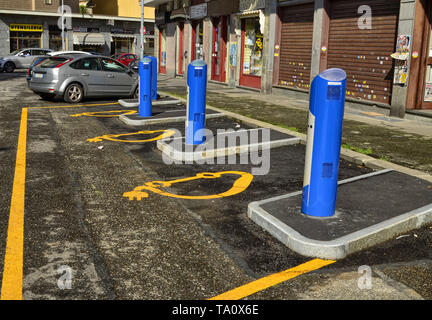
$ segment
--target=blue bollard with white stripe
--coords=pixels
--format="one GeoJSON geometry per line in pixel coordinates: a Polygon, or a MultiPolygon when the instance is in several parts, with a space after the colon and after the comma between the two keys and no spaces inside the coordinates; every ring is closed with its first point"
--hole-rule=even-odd
{"type": "Polygon", "coordinates": [[[207,64],[202,60],[195,60],[188,65],[187,82],[188,88],[187,103],[186,135],[186,144],[193,145],[197,145],[202,144],[205,140],[205,133],[204,135],[205,124],[206,88],[207,84],[207,64]]]}
{"type": "Polygon", "coordinates": [[[144,57],[139,63],[139,102],[138,115],[141,117],[152,117],[152,94],[151,90],[152,82],[152,61],[149,57],[144,57]]]}
{"type": "Polygon", "coordinates": [[[342,131],[346,88],[346,72],[340,69],[334,68],[323,72],[314,79],[311,86],[306,152],[302,205],[301,212],[307,215],[318,217],[326,217],[333,216],[336,210],[337,188],[342,131]]]}

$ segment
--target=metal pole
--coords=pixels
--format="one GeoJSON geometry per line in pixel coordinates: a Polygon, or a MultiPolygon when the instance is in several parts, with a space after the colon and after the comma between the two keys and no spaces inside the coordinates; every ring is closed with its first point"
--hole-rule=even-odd
{"type": "Polygon", "coordinates": [[[140,46],[141,44],[140,53],[140,58],[143,59],[144,57],[144,39],[143,35],[144,25],[144,0],[141,0],[141,22],[140,39],[140,46]]]}
{"type": "Polygon", "coordinates": [[[65,41],[64,26],[64,5],[63,0],[62,1],[62,50],[65,51],[66,51],[65,45],[65,41]]]}

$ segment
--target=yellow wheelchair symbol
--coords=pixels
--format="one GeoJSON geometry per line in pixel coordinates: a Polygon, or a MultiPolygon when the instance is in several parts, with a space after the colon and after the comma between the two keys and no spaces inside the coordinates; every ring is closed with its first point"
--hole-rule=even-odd
{"type": "Polygon", "coordinates": [[[129,198],[130,201],[135,199],[139,201],[143,198],[147,198],[149,195],[149,191],[165,196],[176,198],[197,200],[216,199],[235,195],[240,193],[247,189],[253,180],[253,175],[249,173],[238,171],[225,171],[213,173],[209,172],[199,173],[193,177],[186,178],[168,181],[157,181],[147,182],[145,185],[137,187],[132,191],[123,193],[123,197],[129,198]],[[201,179],[214,179],[222,177],[224,175],[236,175],[240,176],[229,190],[222,193],[210,195],[198,196],[177,195],[162,190],[159,188],[164,188],[171,187],[173,184],[201,179]]]}
{"type": "Polygon", "coordinates": [[[125,115],[134,114],[138,112],[135,110],[111,110],[109,111],[104,111],[90,112],[86,112],[77,114],[69,115],[72,117],[79,117],[83,116],[94,117],[117,117],[121,115],[125,115]]]}
{"type": "Polygon", "coordinates": [[[126,142],[133,143],[146,142],[155,141],[169,137],[175,134],[177,132],[176,131],[169,129],[167,130],[154,130],[152,131],[144,130],[132,133],[118,134],[112,134],[104,135],[89,139],[86,140],[89,142],[99,142],[103,140],[107,140],[119,142],[126,142]],[[153,134],[155,133],[162,133],[157,136],[153,138],[142,140],[129,140],[115,139],[117,138],[127,136],[137,135],[148,134],[153,134]]]}

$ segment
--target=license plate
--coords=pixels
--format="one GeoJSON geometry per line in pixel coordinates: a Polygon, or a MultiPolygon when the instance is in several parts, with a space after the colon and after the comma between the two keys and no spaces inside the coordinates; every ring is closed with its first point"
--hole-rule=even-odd
{"type": "Polygon", "coordinates": [[[44,75],[40,73],[36,73],[34,74],[35,78],[43,78],[44,76],[44,75]]]}

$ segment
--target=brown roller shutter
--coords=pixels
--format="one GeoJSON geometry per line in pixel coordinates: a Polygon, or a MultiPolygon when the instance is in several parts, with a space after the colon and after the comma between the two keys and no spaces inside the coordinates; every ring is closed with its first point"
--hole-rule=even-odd
{"type": "Polygon", "coordinates": [[[314,3],[299,5],[292,6],[280,7],[281,29],[280,59],[279,76],[279,85],[309,90],[310,84],[311,58],[312,52],[313,30],[314,3]]]}
{"type": "Polygon", "coordinates": [[[355,98],[390,104],[393,79],[393,60],[390,56],[395,50],[400,4],[400,0],[375,0],[364,1],[354,0],[350,1],[340,0],[331,0],[328,54],[328,68],[343,68],[347,73],[347,97],[355,98]],[[369,5],[372,10],[372,29],[360,29],[358,25],[359,19],[362,15],[358,13],[358,8],[363,5],[369,5]]]}

